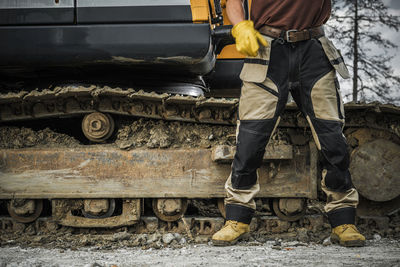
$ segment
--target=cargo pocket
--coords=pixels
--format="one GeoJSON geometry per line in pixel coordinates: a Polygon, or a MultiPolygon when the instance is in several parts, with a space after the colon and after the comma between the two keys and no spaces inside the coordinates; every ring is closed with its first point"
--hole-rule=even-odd
{"type": "Polygon", "coordinates": [[[340,52],[334,45],[327,37],[324,36],[320,38],[319,39],[324,51],[330,62],[335,69],[340,75],[342,78],[346,79],[350,78],[350,75],[343,58],[340,52]]]}
{"type": "Polygon", "coordinates": [[[242,70],[240,74],[240,79],[243,81],[248,82],[261,83],[265,80],[267,75],[270,57],[272,38],[263,36],[267,41],[269,45],[268,47],[261,46],[256,57],[248,57],[244,60],[244,64],[242,70]]]}

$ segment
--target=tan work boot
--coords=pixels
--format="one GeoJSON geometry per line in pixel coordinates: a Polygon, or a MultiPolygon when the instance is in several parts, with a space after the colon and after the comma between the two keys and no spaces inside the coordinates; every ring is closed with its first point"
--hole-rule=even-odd
{"type": "Polygon", "coordinates": [[[343,246],[348,247],[355,247],[364,246],[365,244],[365,237],[361,234],[360,234],[355,225],[351,224],[344,224],[336,227],[332,229],[331,238],[332,242],[337,243],[338,243],[343,246]]]}
{"type": "Polygon", "coordinates": [[[250,228],[249,224],[242,223],[237,221],[229,220],[225,223],[224,227],[217,232],[212,236],[212,239],[213,245],[218,246],[222,246],[233,245],[238,241],[241,239],[246,238],[249,236],[250,228]]]}

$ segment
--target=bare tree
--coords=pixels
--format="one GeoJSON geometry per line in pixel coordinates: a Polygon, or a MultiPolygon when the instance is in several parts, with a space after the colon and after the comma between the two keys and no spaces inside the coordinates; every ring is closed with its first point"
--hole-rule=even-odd
{"type": "Polygon", "coordinates": [[[381,0],[333,0],[333,10],[331,19],[327,26],[330,37],[341,43],[341,47],[344,47],[344,56],[351,59],[352,65],[348,66],[352,69],[353,78],[352,83],[352,98],[353,102],[371,100],[371,99],[387,102],[400,103],[399,95],[400,85],[400,77],[395,75],[390,63],[394,53],[390,55],[389,50],[393,48],[397,48],[397,45],[387,39],[383,38],[381,30],[385,28],[391,29],[395,35],[399,31],[400,25],[399,17],[388,14],[388,9],[381,0]],[[373,54],[370,49],[375,46],[380,50],[380,54],[373,54]]]}

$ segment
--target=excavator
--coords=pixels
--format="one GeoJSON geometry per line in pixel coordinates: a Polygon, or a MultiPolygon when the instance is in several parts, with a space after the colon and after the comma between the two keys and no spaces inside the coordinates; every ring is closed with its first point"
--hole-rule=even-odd
{"type": "MultiPolygon", "coordinates": [[[[226,14],[226,0],[39,0],[22,1],[3,0],[0,4],[0,217],[3,226],[15,223],[29,224],[50,221],[59,225],[81,228],[110,228],[136,225],[149,214],[164,222],[177,222],[189,213],[195,203],[214,203],[220,213],[216,216],[224,216],[224,183],[229,174],[235,150],[235,129],[241,83],[239,75],[245,57],[235,50],[230,31],[232,26],[226,14]],[[80,140],[79,145],[41,146],[30,145],[10,146],[11,132],[27,129],[53,128],[64,129],[64,133],[80,140]],[[137,142],[117,142],[126,129],[133,139],[143,135],[142,142],[156,132],[148,128],[124,128],[122,121],[136,124],[145,123],[162,126],[165,140],[155,145],[140,146],[137,142]],[[188,135],[179,139],[182,134],[200,132],[187,146],[188,135]]],[[[346,117],[345,133],[351,152],[351,170],[353,183],[361,195],[361,202],[356,214],[368,216],[386,216],[398,212],[400,203],[400,107],[389,104],[370,103],[349,103],[345,105],[346,117]]],[[[323,200],[319,183],[321,172],[318,162],[319,155],[307,124],[294,103],[288,103],[278,130],[267,147],[262,166],[259,171],[261,190],[257,197],[263,205],[282,220],[295,221],[305,216],[308,200],[323,200]]],[[[251,1],[244,0],[247,19],[251,1]]]]}

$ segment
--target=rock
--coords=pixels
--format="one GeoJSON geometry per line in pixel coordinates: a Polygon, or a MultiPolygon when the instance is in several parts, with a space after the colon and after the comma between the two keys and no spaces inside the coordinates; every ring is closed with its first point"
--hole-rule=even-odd
{"type": "Polygon", "coordinates": [[[250,241],[245,243],[247,244],[245,245],[250,246],[259,246],[263,244],[257,241],[250,241]]]}
{"type": "Polygon", "coordinates": [[[178,243],[181,239],[183,237],[178,233],[174,233],[174,237],[176,241],[177,239],[178,243]]]}
{"type": "Polygon", "coordinates": [[[160,240],[161,236],[159,233],[155,233],[151,235],[150,235],[147,240],[146,244],[150,244],[155,242],[159,240],[160,240]]]}
{"type": "Polygon", "coordinates": [[[303,242],[307,242],[309,241],[308,232],[306,228],[298,228],[297,231],[297,237],[298,241],[303,242]]]}
{"type": "Polygon", "coordinates": [[[155,242],[150,245],[151,248],[159,249],[163,247],[163,245],[161,241],[159,240],[155,242]]]}
{"type": "Polygon", "coordinates": [[[116,241],[118,241],[127,240],[131,238],[131,234],[130,234],[126,232],[117,232],[119,233],[115,233],[113,236],[113,240],[116,241]]]}
{"type": "Polygon", "coordinates": [[[181,248],[182,247],[176,239],[174,239],[169,245],[171,246],[169,247],[176,248],[181,248]]]}
{"type": "Polygon", "coordinates": [[[33,238],[34,243],[35,242],[39,242],[39,243],[43,241],[45,238],[44,236],[37,236],[33,238]]]}
{"type": "Polygon", "coordinates": [[[308,246],[308,244],[306,243],[300,242],[296,242],[298,243],[294,243],[293,246],[295,247],[304,246],[308,246]]]}
{"type": "Polygon", "coordinates": [[[328,246],[332,245],[331,238],[330,236],[328,237],[327,238],[323,240],[322,245],[324,246],[328,246]]]}
{"type": "Polygon", "coordinates": [[[93,263],[92,263],[84,265],[84,267],[101,267],[101,265],[96,262],[95,262],[93,263]]]}
{"type": "Polygon", "coordinates": [[[134,147],[134,145],[133,141],[129,140],[125,141],[117,142],[118,147],[121,149],[128,149],[132,147],[133,145],[134,147]]]}
{"type": "Polygon", "coordinates": [[[276,239],[274,242],[274,246],[281,246],[282,240],[280,239],[276,239]]]}
{"type": "Polygon", "coordinates": [[[145,225],[146,229],[149,233],[153,233],[157,231],[158,227],[158,218],[154,218],[150,217],[145,219],[145,225]]]}
{"type": "Polygon", "coordinates": [[[260,236],[256,238],[257,241],[261,243],[265,243],[267,240],[268,239],[264,236],[260,236]]]}
{"type": "Polygon", "coordinates": [[[137,241],[137,243],[141,245],[146,244],[147,238],[147,234],[139,234],[135,236],[135,241],[137,241]]]}
{"type": "Polygon", "coordinates": [[[383,238],[378,234],[374,234],[373,237],[374,241],[379,241],[383,238]]]}
{"type": "Polygon", "coordinates": [[[91,244],[91,242],[89,241],[87,236],[83,236],[79,241],[79,245],[83,246],[87,246],[91,244]]]}
{"type": "Polygon", "coordinates": [[[179,242],[179,244],[183,245],[187,243],[186,239],[184,238],[186,237],[182,237],[179,242]]]}
{"type": "Polygon", "coordinates": [[[195,243],[207,243],[209,238],[210,237],[206,236],[198,235],[200,236],[196,236],[194,240],[195,243]]]}
{"type": "Polygon", "coordinates": [[[162,238],[163,242],[166,244],[170,244],[175,238],[175,236],[171,233],[166,233],[168,234],[164,234],[162,238]]]}

